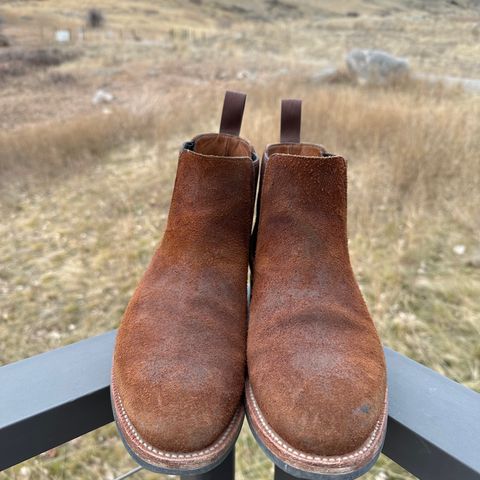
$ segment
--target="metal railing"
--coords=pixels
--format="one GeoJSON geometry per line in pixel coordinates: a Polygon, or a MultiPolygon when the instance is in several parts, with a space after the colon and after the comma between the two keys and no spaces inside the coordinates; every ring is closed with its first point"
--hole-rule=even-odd
{"type": "MultiPolygon", "coordinates": [[[[0,470],[5,469],[113,421],[109,392],[111,360],[115,336],[115,330],[42,354],[0,367],[0,470]]],[[[392,350],[385,348],[388,372],[389,392],[389,420],[383,453],[418,478],[436,480],[480,480],[480,394],[475,392],[392,350]]],[[[234,456],[233,451],[222,464],[214,470],[202,475],[184,477],[192,480],[222,480],[234,478],[234,456]]],[[[295,478],[275,468],[275,480],[285,480],[295,478]]]]}

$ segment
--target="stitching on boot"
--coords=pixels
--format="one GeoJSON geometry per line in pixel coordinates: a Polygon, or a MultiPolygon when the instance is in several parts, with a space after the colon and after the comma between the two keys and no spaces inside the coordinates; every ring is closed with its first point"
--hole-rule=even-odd
{"type": "Polygon", "coordinates": [[[148,455],[157,457],[161,460],[170,461],[180,459],[201,459],[212,455],[217,452],[221,451],[221,449],[235,430],[238,420],[242,413],[241,409],[236,412],[227,428],[220,438],[213,443],[210,447],[196,452],[184,453],[174,452],[176,453],[162,451],[154,447],[143,439],[133,425],[127,414],[122,401],[112,382],[111,386],[118,416],[120,420],[126,422],[122,427],[136,447],[142,450],[148,455]]]}
{"type": "Polygon", "coordinates": [[[379,433],[383,431],[383,426],[386,420],[387,402],[387,391],[385,396],[384,409],[381,418],[377,422],[373,431],[369,438],[364,442],[364,446],[349,454],[338,456],[326,456],[310,455],[295,449],[282,440],[270,426],[263,415],[255,399],[251,385],[248,382],[246,388],[247,395],[253,407],[254,413],[257,417],[257,422],[262,431],[262,433],[280,449],[285,451],[286,454],[296,458],[298,460],[303,460],[314,461],[325,464],[330,464],[325,466],[327,466],[347,460],[354,460],[367,455],[374,445],[379,433]]]}

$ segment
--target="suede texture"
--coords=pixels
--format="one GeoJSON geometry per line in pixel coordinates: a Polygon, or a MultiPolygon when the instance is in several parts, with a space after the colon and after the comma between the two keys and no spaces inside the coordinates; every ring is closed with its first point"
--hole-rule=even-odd
{"type": "Polygon", "coordinates": [[[372,432],[383,412],[386,389],[386,373],[383,349],[351,268],[347,242],[347,178],[346,163],[343,158],[326,153],[322,146],[271,145],[263,157],[259,208],[257,213],[256,242],[247,352],[249,379],[255,399],[267,421],[276,433],[293,447],[315,455],[343,455],[358,449],[372,432]],[[287,152],[307,152],[313,156],[295,155],[287,152]]]}
{"type": "Polygon", "coordinates": [[[118,332],[114,357],[112,378],[129,418],[143,439],[158,449],[169,452],[194,452],[209,446],[224,432],[241,406],[245,378],[247,305],[246,290],[249,244],[256,181],[254,164],[243,142],[224,134],[213,134],[196,138],[199,151],[181,150],[174,190],[166,229],[163,239],[128,305],[118,332]],[[215,153],[234,155],[242,156],[216,156],[215,153]],[[241,146],[237,150],[226,144],[241,146]]]}

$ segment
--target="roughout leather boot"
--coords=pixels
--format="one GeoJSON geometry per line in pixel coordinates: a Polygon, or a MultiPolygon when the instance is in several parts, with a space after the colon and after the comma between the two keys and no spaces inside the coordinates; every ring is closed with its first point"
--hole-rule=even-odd
{"type": "Polygon", "coordinates": [[[218,465],[233,447],[242,425],[244,415],[243,396],[245,382],[246,350],[247,298],[246,288],[250,238],[256,182],[257,161],[252,145],[238,136],[244,109],[245,95],[227,91],[223,110],[220,133],[200,135],[183,145],[179,157],[177,173],[166,230],[160,244],[128,305],[118,332],[113,362],[111,392],[114,413],[118,429],[128,451],[138,463],[153,471],[175,475],[203,473],[218,465]]]}
{"type": "Polygon", "coordinates": [[[246,386],[246,402],[247,416],[253,433],[267,454],[280,468],[301,478],[316,479],[354,479],[371,467],[380,453],[385,433],[387,416],[386,373],[383,351],[375,328],[353,274],[349,258],[346,229],[347,209],[347,181],[346,162],[342,157],[330,154],[320,145],[300,143],[301,102],[293,100],[282,101],[281,143],[268,146],[263,157],[257,222],[247,353],[249,379],[246,386]]]}

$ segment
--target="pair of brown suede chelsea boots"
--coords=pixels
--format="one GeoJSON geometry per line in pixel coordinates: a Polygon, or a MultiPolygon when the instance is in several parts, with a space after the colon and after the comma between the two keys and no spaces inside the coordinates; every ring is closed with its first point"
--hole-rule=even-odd
{"type": "Polygon", "coordinates": [[[203,134],[184,144],[181,150],[167,226],[162,240],[126,309],[117,337],[112,370],[111,396],[116,423],[126,448],[138,463],[153,471],[175,475],[201,474],[220,464],[234,446],[246,413],[251,429],[260,446],[278,467],[302,479],[355,479],[371,467],[381,452],[387,421],[386,369],[382,346],[351,268],[347,242],[347,164],[342,157],[328,153],[321,145],[300,142],[301,101],[287,100],[282,101],[281,142],[267,146],[260,166],[252,145],[239,136],[246,96],[240,93],[226,92],[219,133],[203,134]],[[246,297],[249,260],[251,271],[251,301],[246,297]],[[257,189],[255,224],[252,233],[257,189]]]}

